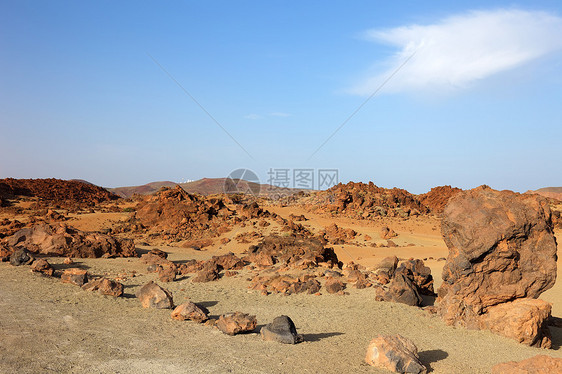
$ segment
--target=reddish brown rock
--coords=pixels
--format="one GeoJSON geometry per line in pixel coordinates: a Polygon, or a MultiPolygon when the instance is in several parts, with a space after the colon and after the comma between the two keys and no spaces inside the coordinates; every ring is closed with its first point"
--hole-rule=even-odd
{"type": "Polygon", "coordinates": [[[346,287],[345,283],[337,279],[332,277],[327,277],[326,281],[324,286],[327,292],[332,294],[337,293],[343,291],[346,287]]]}
{"type": "Polygon", "coordinates": [[[396,302],[412,306],[417,306],[421,305],[422,299],[418,292],[416,287],[412,280],[402,273],[396,272],[388,284],[384,285],[380,284],[375,286],[375,299],[378,301],[396,302]]]}
{"type": "Polygon", "coordinates": [[[82,286],[82,289],[89,291],[96,291],[100,294],[105,295],[116,297],[119,297],[123,295],[124,286],[120,283],[106,278],[99,278],[90,281],[82,286]]]}
{"type": "Polygon", "coordinates": [[[6,239],[8,245],[14,247],[25,248],[33,253],[51,256],[86,257],[90,258],[105,257],[136,257],[137,255],[133,241],[129,239],[118,239],[108,235],[97,233],[81,231],[61,223],[55,224],[38,223],[31,227],[22,229],[6,239]]]}
{"type": "Polygon", "coordinates": [[[388,227],[383,227],[380,232],[380,237],[383,239],[390,239],[394,237],[398,236],[395,231],[388,227]]]}
{"type": "Polygon", "coordinates": [[[423,374],[427,373],[427,369],[419,359],[418,350],[414,343],[410,340],[400,335],[388,336],[382,336],[380,335],[371,341],[368,347],[365,360],[369,365],[386,369],[398,373],[408,373],[423,374]]]}
{"type": "Polygon", "coordinates": [[[200,283],[213,281],[219,279],[219,273],[221,269],[215,262],[207,262],[203,267],[196,275],[192,280],[192,282],[200,283]]]}
{"type": "Polygon", "coordinates": [[[402,273],[410,279],[416,287],[418,292],[423,295],[435,296],[433,285],[434,282],[431,273],[431,269],[425,265],[423,260],[419,259],[410,259],[400,263],[400,265],[395,271],[402,273]]]}
{"type": "Polygon", "coordinates": [[[442,213],[445,207],[451,198],[460,192],[462,192],[462,190],[458,188],[454,188],[448,185],[446,186],[441,186],[432,188],[429,192],[418,196],[419,201],[429,208],[433,214],[438,214],[442,213]]]}
{"type": "Polygon", "coordinates": [[[177,267],[173,266],[166,265],[159,268],[158,273],[158,277],[161,282],[171,282],[175,281],[176,277],[176,268],[177,267]]]}
{"type": "Polygon", "coordinates": [[[251,315],[239,312],[234,312],[221,315],[216,323],[216,327],[221,331],[226,334],[230,335],[234,335],[240,333],[252,331],[256,328],[257,324],[256,316],[251,315]]]}
{"type": "MultiPolygon", "coordinates": [[[[550,209],[546,200],[535,195],[522,195],[507,191],[496,191],[483,186],[472,190],[460,192],[449,201],[443,213],[442,228],[443,237],[449,249],[449,256],[443,270],[443,283],[438,292],[438,311],[446,323],[477,328],[486,325],[481,323],[481,316],[497,305],[521,298],[536,298],[543,292],[553,286],[556,279],[556,241],[553,234],[550,209]]],[[[514,318],[518,323],[525,324],[520,318],[514,318]]],[[[529,343],[528,338],[522,341],[529,343]]],[[[522,313],[529,316],[533,314],[522,313]]]]}
{"type": "Polygon", "coordinates": [[[141,288],[136,292],[136,296],[140,301],[143,307],[146,308],[169,309],[173,307],[173,300],[171,292],[159,286],[155,282],[150,281],[141,288]]]}
{"type": "Polygon", "coordinates": [[[322,237],[328,242],[334,244],[342,244],[346,243],[350,240],[356,238],[357,232],[351,229],[345,229],[340,227],[333,223],[333,224],[325,228],[323,233],[321,233],[322,237]]]}
{"type": "Polygon", "coordinates": [[[34,272],[38,272],[44,274],[48,276],[53,276],[54,272],[54,270],[50,264],[44,259],[37,259],[32,263],[31,267],[31,271],[34,272]]]}
{"type": "Polygon", "coordinates": [[[65,269],[61,276],[61,281],[64,283],[68,283],[76,285],[82,287],[88,280],[88,275],[87,271],[77,268],[68,268],[70,269],[65,269]]]}
{"type": "Polygon", "coordinates": [[[479,329],[488,329],[496,333],[513,339],[523,344],[540,348],[551,348],[551,335],[548,326],[548,321],[551,314],[551,304],[542,300],[534,299],[518,299],[512,302],[504,303],[489,308],[488,311],[479,318],[479,329]]]}
{"type": "Polygon", "coordinates": [[[552,374],[562,374],[562,358],[556,358],[544,355],[538,355],[518,362],[512,361],[498,364],[492,367],[492,374],[541,374],[545,373],[552,374]]]}
{"type": "Polygon", "coordinates": [[[171,314],[171,318],[178,320],[192,320],[196,322],[201,323],[205,322],[208,318],[209,311],[204,307],[198,305],[190,301],[182,304],[175,308],[171,314]]]}

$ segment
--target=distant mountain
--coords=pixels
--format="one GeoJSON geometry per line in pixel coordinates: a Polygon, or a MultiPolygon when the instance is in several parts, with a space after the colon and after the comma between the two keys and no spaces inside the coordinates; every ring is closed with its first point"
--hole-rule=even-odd
{"type": "Polygon", "coordinates": [[[135,194],[142,195],[146,195],[151,194],[158,191],[163,187],[173,187],[177,185],[177,183],[169,181],[159,181],[157,182],[152,182],[144,185],[138,186],[132,186],[112,188],[107,188],[108,190],[117,195],[124,198],[129,198],[135,194]]]}
{"type": "Polygon", "coordinates": [[[562,187],[544,187],[546,188],[541,188],[537,190],[530,190],[525,193],[533,193],[538,194],[545,197],[562,201],[562,187]]]}

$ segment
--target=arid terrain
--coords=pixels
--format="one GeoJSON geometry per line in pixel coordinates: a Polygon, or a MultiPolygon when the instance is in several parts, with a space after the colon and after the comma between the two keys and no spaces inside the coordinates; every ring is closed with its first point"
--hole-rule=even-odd
{"type": "MultiPolygon", "coordinates": [[[[490,373],[493,366],[506,361],[519,361],[541,354],[562,359],[562,325],[557,318],[550,319],[551,349],[534,348],[488,330],[447,325],[436,309],[436,291],[443,285],[442,272],[450,252],[440,229],[448,200],[462,191],[442,186],[418,197],[398,188],[390,190],[363,184],[338,185],[330,190],[297,194],[279,200],[243,195],[198,195],[185,192],[179,186],[163,189],[150,195],[122,199],[94,187],[72,186],[51,179],[63,192],[49,193],[60,189],[32,182],[0,184],[0,253],[6,262],[0,262],[0,373],[384,373],[389,371],[367,365],[364,357],[370,341],[378,335],[401,335],[411,339],[418,348],[420,361],[433,373],[490,373]],[[426,295],[415,271],[412,280],[423,301],[417,306],[381,299],[396,297],[386,288],[394,279],[382,280],[379,264],[392,255],[400,261],[419,258],[431,271],[430,291],[426,295]],[[175,306],[191,301],[208,309],[210,320],[204,323],[171,319],[171,309],[143,308],[135,294],[150,280],[171,292],[175,306]],[[89,278],[103,277],[123,284],[122,297],[105,296],[62,281],[66,268],[86,269],[89,278]],[[258,330],[281,314],[291,317],[304,341],[298,344],[284,344],[262,340],[258,330]],[[231,337],[213,326],[220,315],[237,311],[257,316],[257,328],[231,337]],[[29,265],[13,266],[9,261],[15,247],[27,242],[34,258],[47,260],[54,271],[52,275],[32,271],[29,265]],[[167,258],[155,258],[156,249],[166,252],[167,258]],[[112,256],[97,256],[98,252],[110,248],[112,256]],[[134,256],[127,253],[131,239],[134,243],[134,256]],[[216,259],[226,259],[217,268],[216,259]],[[59,246],[59,235],[67,240],[59,246]]],[[[562,284],[559,280],[539,297],[552,305],[552,316],[562,318],[562,284]]],[[[541,200],[553,210],[552,223],[558,243],[562,238],[559,200],[541,200]]],[[[561,263],[558,259],[557,276],[561,277],[561,263]]],[[[517,297],[535,298],[529,294],[517,297]]]]}

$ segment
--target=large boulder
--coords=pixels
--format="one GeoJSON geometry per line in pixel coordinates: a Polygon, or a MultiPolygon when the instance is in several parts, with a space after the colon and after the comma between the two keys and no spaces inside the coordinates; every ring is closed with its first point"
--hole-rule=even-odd
{"type": "Polygon", "coordinates": [[[544,355],[538,355],[518,362],[512,361],[498,364],[492,367],[492,374],[533,374],[548,373],[553,374],[558,373],[562,373],[562,358],[556,358],[544,355]]]}
{"type": "Polygon", "coordinates": [[[86,232],[73,228],[61,223],[57,224],[38,223],[31,227],[21,229],[11,236],[5,239],[7,245],[12,247],[21,248],[26,248],[29,252],[50,256],[62,256],[87,258],[108,257],[136,257],[137,255],[133,241],[129,239],[118,239],[109,235],[91,232],[86,232]]]}
{"type": "Polygon", "coordinates": [[[378,301],[396,302],[412,306],[417,306],[421,305],[422,299],[414,283],[407,276],[402,273],[396,273],[389,283],[385,285],[379,284],[375,285],[375,299],[378,301]]]}
{"type": "Polygon", "coordinates": [[[275,318],[272,323],[270,323],[261,328],[260,333],[263,340],[268,341],[274,341],[285,344],[295,344],[303,340],[302,336],[298,334],[295,326],[292,320],[287,316],[283,315],[275,318]]]}
{"type": "Polygon", "coordinates": [[[144,308],[171,309],[173,306],[173,300],[171,292],[161,287],[154,282],[150,281],[138,290],[135,295],[139,299],[141,303],[144,308]]]}
{"type": "MultiPolygon", "coordinates": [[[[471,190],[460,192],[451,198],[444,211],[442,221],[442,233],[449,250],[449,255],[443,270],[443,283],[438,292],[438,312],[448,324],[479,328],[486,327],[487,323],[482,321],[483,315],[497,305],[522,298],[537,298],[540,294],[554,285],[556,278],[556,242],[553,231],[549,206],[545,199],[534,195],[522,195],[507,191],[496,191],[486,186],[471,190]]],[[[541,346],[545,344],[540,336],[536,336],[541,346]]],[[[523,339],[526,343],[536,340],[523,339]]],[[[515,318],[519,323],[523,323],[520,318],[515,318]]],[[[545,313],[537,313],[541,316],[545,313]]]]}
{"type": "Polygon", "coordinates": [[[400,335],[388,336],[379,335],[371,341],[368,347],[365,360],[369,365],[383,368],[398,373],[410,373],[423,374],[427,373],[427,369],[419,359],[418,350],[414,343],[410,340],[400,335]]]}

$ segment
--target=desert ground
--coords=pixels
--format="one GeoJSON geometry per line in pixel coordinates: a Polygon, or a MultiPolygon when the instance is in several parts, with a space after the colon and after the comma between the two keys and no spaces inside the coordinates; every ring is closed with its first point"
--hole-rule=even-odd
{"type": "MultiPolygon", "coordinates": [[[[266,296],[248,287],[252,270],[243,269],[237,275],[206,283],[192,283],[189,275],[161,285],[172,292],[176,304],[190,300],[208,308],[212,317],[236,310],[256,315],[259,324],[255,332],[229,336],[210,326],[193,322],[172,320],[168,309],[143,309],[134,294],[146,282],[158,279],[156,273],[148,273],[145,265],[137,258],[96,258],[74,259],[74,265],[64,265],[62,257],[46,257],[57,271],[71,266],[85,269],[92,274],[121,280],[125,288],[124,297],[115,298],[84,291],[73,285],[61,283],[60,279],[31,273],[28,267],[0,263],[0,373],[324,373],[385,373],[389,371],[368,366],[364,360],[366,348],[372,338],[380,334],[400,334],[414,341],[418,348],[421,361],[434,373],[489,373],[494,364],[512,360],[519,361],[541,353],[562,359],[562,328],[550,327],[553,347],[549,350],[528,347],[486,330],[471,330],[448,326],[438,317],[421,308],[396,303],[375,301],[373,288],[357,289],[348,286],[345,295],[329,294],[322,290],[320,295],[302,294],[271,294],[266,296]],[[258,332],[260,327],[282,314],[290,316],[304,339],[303,343],[291,345],[262,341],[258,332]]],[[[439,217],[424,215],[407,219],[386,217],[375,220],[361,220],[317,214],[299,207],[269,205],[266,209],[282,217],[304,214],[308,220],[301,223],[311,230],[319,230],[334,223],[343,228],[353,228],[358,234],[356,243],[332,245],[340,260],[371,267],[387,256],[395,255],[401,259],[420,258],[431,268],[437,290],[441,282],[441,273],[448,251],[441,235],[439,217]],[[391,227],[399,235],[392,239],[399,247],[377,247],[356,244],[364,242],[382,242],[378,234],[382,226],[391,227]]],[[[167,252],[171,261],[202,260],[226,253],[242,254],[251,243],[238,243],[235,239],[225,244],[216,239],[213,244],[200,250],[162,243],[136,244],[140,254],[156,247],[167,252]]],[[[131,212],[95,212],[68,215],[70,219],[66,223],[81,230],[100,231],[127,220],[131,212]]],[[[558,282],[540,297],[553,304],[552,316],[562,317],[562,282],[558,282]]],[[[251,228],[236,227],[219,237],[232,239],[251,228]]],[[[558,280],[562,268],[558,260],[558,280]]],[[[562,233],[558,231],[556,239],[560,242],[562,233]]]]}

